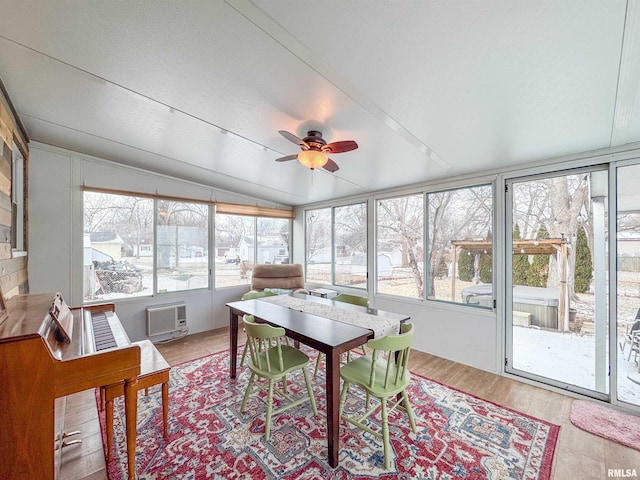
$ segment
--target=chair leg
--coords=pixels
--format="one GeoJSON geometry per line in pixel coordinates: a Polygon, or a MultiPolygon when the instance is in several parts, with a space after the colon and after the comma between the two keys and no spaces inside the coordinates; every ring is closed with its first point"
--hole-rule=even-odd
{"type": "Polygon", "coordinates": [[[252,372],[244,394],[243,400],[240,411],[241,413],[245,413],[244,412],[246,405],[252,386],[255,377],[255,373],[253,372],[252,372]]]}
{"type": "Polygon", "coordinates": [[[409,418],[410,423],[413,433],[417,433],[417,430],[413,413],[412,408],[407,395],[406,390],[403,390],[402,395],[405,409],[409,418]]]}
{"type": "Polygon", "coordinates": [[[319,368],[321,361],[322,355],[324,355],[320,352],[318,352],[316,363],[314,371],[314,377],[317,376],[318,370],[319,372],[319,368]]]}
{"type": "Polygon", "coordinates": [[[314,415],[318,415],[318,413],[315,399],[309,376],[307,370],[303,366],[303,372],[305,381],[307,388],[308,393],[314,415]]]}
{"type": "Polygon", "coordinates": [[[384,455],[385,469],[389,471],[390,465],[390,454],[389,431],[388,421],[387,402],[387,398],[382,398],[381,401],[382,430],[383,447],[384,455]]]}
{"type": "Polygon", "coordinates": [[[269,382],[268,390],[267,409],[265,427],[265,440],[268,441],[270,440],[271,423],[272,419],[273,403],[273,397],[274,381],[270,379],[269,382]]]}
{"type": "Polygon", "coordinates": [[[239,367],[242,367],[245,359],[248,347],[248,340],[244,345],[241,358],[239,365],[239,367]]]}
{"type": "Polygon", "coordinates": [[[339,412],[339,416],[342,417],[344,411],[344,407],[346,399],[346,396],[348,392],[350,384],[345,381],[344,381],[342,389],[340,396],[339,412]]]}

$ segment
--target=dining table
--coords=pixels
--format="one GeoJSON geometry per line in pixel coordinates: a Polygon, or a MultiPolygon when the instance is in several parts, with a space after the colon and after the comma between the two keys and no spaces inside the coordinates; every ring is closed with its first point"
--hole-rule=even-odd
{"type": "Polygon", "coordinates": [[[407,315],[354,305],[314,296],[301,294],[291,296],[281,295],[227,303],[230,313],[230,378],[236,378],[237,372],[238,334],[240,319],[245,315],[253,315],[257,321],[284,328],[286,336],[326,355],[326,398],[328,461],[329,465],[334,468],[338,465],[339,448],[339,437],[340,363],[341,354],[366,343],[370,339],[391,333],[397,333],[400,324],[410,319],[407,315]]]}

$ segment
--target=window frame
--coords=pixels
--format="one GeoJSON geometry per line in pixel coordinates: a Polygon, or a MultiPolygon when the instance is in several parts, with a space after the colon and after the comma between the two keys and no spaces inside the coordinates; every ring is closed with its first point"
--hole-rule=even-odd
{"type": "MultiPolygon", "coordinates": [[[[287,234],[288,258],[287,264],[292,264],[292,246],[291,241],[292,237],[293,225],[291,218],[282,216],[272,216],[258,215],[258,216],[228,211],[218,212],[216,207],[213,212],[211,220],[212,225],[210,229],[211,234],[210,251],[217,253],[217,231],[216,226],[218,215],[226,215],[245,218],[247,217],[252,219],[252,225],[251,229],[254,243],[253,254],[253,259],[249,261],[255,266],[258,262],[258,225],[260,219],[269,219],[277,221],[287,221],[287,234]]],[[[210,259],[211,265],[213,265],[211,273],[211,288],[215,290],[235,288],[250,285],[250,276],[247,276],[247,282],[230,285],[218,286],[217,278],[217,265],[215,261],[215,253],[210,259]]]]}
{"type": "MultiPolygon", "coordinates": [[[[476,309],[494,311],[496,307],[495,302],[495,292],[493,295],[494,300],[491,307],[487,307],[459,301],[434,298],[430,298],[428,294],[430,290],[433,279],[431,272],[431,252],[429,248],[429,234],[430,224],[429,199],[430,195],[452,191],[467,190],[482,187],[488,187],[491,192],[491,222],[490,220],[492,236],[492,252],[495,251],[495,240],[496,230],[495,215],[496,191],[494,182],[479,182],[477,183],[469,184],[434,190],[425,193],[425,235],[424,239],[425,243],[425,280],[424,297],[426,301],[434,302],[444,304],[459,305],[476,309]]],[[[492,253],[491,261],[492,267],[492,285],[496,285],[496,256],[492,253]]],[[[451,275],[455,275],[454,271],[451,275]]]]}
{"type": "Polygon", "coordinates": [[[371,237],[370,231],[369,199],[354,199],[353,201],[332,205],[306,208],[303,210],[304,216],[303,224],[304,242],[304,261],[305,283],[334,287],[339,287],[343,289],[350,289],[361,292],[369,290],[369,282],[370,278],[369,265],[369,252],[370,248],[369,241],[371,237]],[[345,285],[337,283],[336,268],[337,255],[336,254],[336,209],[348,207],[355,205],[362,205],[364,210],[365,219],[364,223],[365,227],[365,237],[364,244],[367,251],[366,256],[367,261],[365,265],[366,271],[365,282],[365,288],[361,287],[349,285],[345,285]],[[331,267],[329,283],[325,283],[315,280],[311,280],[307,277],[309,261],[308,248],[308,213],[319,210],[329,210],[330,214],[330,246],[321,248],[329,248],[331,258],[330,263],[331,267]]]}
{"type": "MultiPolygon", "coordinates": [[[[469,183],[456,182],[444,185],[435,185],[431,188],[399,190],[392,195],[381,195],[373,197],[374,205],[374,217],[373,221],[374,237],[374,253],[368,253],[375,256],[373,260],[375,271],[373,278],[373,287],[375,296],[387,297],[394,300],[430,302],[466,307],[483,310],[487,310],[486,307],[463,303],[458,301],[430,298],[429,293],[432,281],[431,252],[429,241],[429,229],[431,225],[429,214],[429,196],[438,193],[482,187],[488,187],[491,191],[491,217],[492,243],[495,250],[496,234],[496,182],[492,177],[485,180],[479,178],[477,182],[469,183]],[[421,297],[414,297],[379,291],[378,276],[377,254],[379,247],[379,233],[378,216],[379,202],[396,198],[408,197],[422,194],[423,206],[423,291],[421,297]]],[[[492,255],[492,281],[495,286],[496,280],[496,256],[492,255]]],[[[489,310],[495,310],[494,306],[489,310]]]]}

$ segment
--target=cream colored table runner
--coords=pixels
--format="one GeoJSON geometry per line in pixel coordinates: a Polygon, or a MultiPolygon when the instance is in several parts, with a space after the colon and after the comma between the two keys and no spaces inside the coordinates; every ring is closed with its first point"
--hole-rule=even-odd
{"type": "Polygon", "coordinates": [[[399,332],[399,321],[385,318],[375,315],[346,308],[341,308],[317,302],[297,298],[285,295],[276,295],[278,296],[262,297],[258,300],[269,302],[281,306],[345,323],[369,329],[374,332],[374,338],[381,338],[399,332]]]}

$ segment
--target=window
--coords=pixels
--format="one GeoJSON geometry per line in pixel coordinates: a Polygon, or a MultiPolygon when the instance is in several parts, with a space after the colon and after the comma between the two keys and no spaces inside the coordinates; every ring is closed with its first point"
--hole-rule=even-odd
{"type": "Polygon", "coordinates": [[[254,264],[290,264],[290,227],[291,223],[289,219],[225,214],[217,213],[215,219],[215,258],[216,266],[215,271],[216,287],[222,287],[249,284],[254,264]]]}
{"type": "Polygon", "coordinates": [[[483,185],[423,194],[415,194],[378,200],[376,204],[376,292],[408,297],[478,305],[466,301],[461,289],[483,283],[491,284],[493,275],[492,248],[492,201],[493,191],[491,185],[483,185]],[[425,243],[425,219],[428,219],[428,235],[425,243]]]}
{"type": "Polygon", "coordinates": [[[366,289],[367,285],[367,225],[366,202],[351,205],[336,207],[334,211],[334,244],[335,284],[366,289]]]}
{"type": "Polygon", "coordinates": [[[268,218],[257,218],[257,263],[270,264],[286,264],[290,263],[289,252],[290,248],[289,243],[289,237],[290,221],[286,219],[268,218]]]}
{"type": "Polygon", "coordinates": [[[205,204],[191,203],[107,193],[86,191],[84,195],[84,301],[101,301],[204,288],[209,287],[208,237],[209,219],[209,206],[205,204]],[[157,286],[154,292],[154,281],[157,286]]]}
{"type": "Polygon", "coordinates": [[[84,195],[84,275],[83,289],[85,301],[107,300],[149,295],[153,295],[153,253],[148,250],[142,251],[141,247],[149,248],[153,244],[154,200],[146,198],[91,192],[86,191],[84,195]]]}
{"type": "Polygon", "coordinates": [[[156,245],[157,257],[157,289],[159,293],[189,290],[203,288],[208,288],[209,269],[208,258],[208,240],[209,206],[205,204],[179,202],[157,199],[156,245]]]}
{"type": "Polygon", "coordinates": [[[311,210],[305,212],[306,243],[306,281],[319,283],[340,285],[366,289],[367,283],[367,226],[366,203],[311,210]]]}
{"type": "Polygon", "coordinates": [[[250,274],[253,268],[254,261],[255,227],[255,217],[221,214],[216,214],[215,221],[215,283],[216,287],[225,287],[250,283],[250,274]]]}
{"type": "Polygon", "coordinates": [[[331,208],[318,209],[306,211],[306,281],[328,284],[332,283],[332,273],[331,269],[332,257],[331,214],[331,208]]]}
{"type": "Polygon", "coordinates": [[[424,271],[424,199],[423,194],[418,194],[381,200],[377,202],[377,256],[376,264],[377,272],[377,292],[419,298],[423,297],[424,271]]]}
{"type": "Polygon", "coordinates": [[[12,200],[12,205],[11,209],[12,217],[11,246],[13,251],[24,251],[25,247],[24,236],[24,161],[16,144],[14,142],[12,153],[12,182],[11,186],[12,200]]]}
{"type": "Polygon", "coordinates": [[[427,298],[433,300],[439,300],[492,308],[494,303],[483,305],[473,301],[475,291],[482,288],[478,284],[493,284],[492,237],[493,216],[492,211],[492,186],[484,185],[427,194],[428,214],[428,232],[429,276],[427,298]]]}

